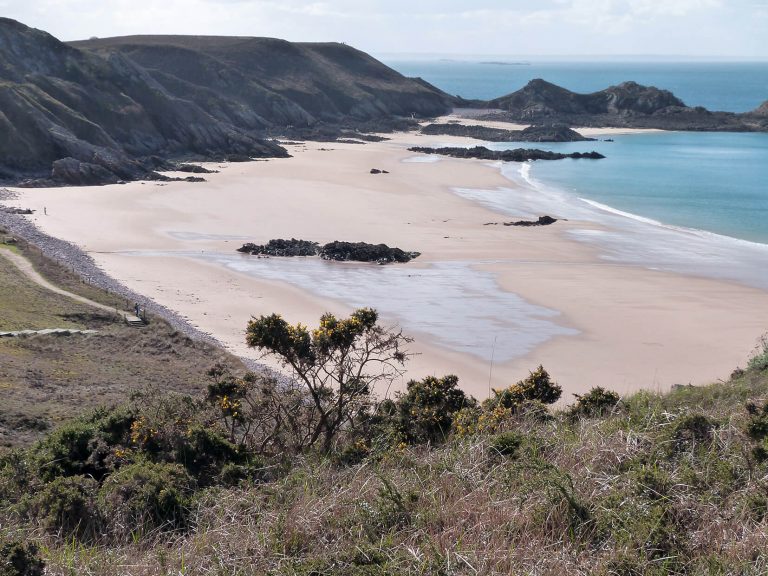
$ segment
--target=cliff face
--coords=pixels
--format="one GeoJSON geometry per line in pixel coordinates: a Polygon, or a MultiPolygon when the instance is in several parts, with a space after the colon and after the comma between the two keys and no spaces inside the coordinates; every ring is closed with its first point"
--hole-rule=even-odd
{"type": "Polygon", "coordinates": [[[453,103],[451,98],[424,82],[406,78],[364,53],[343,44],[292,43],[282,40],[266,38],[179,36],[134,36],[71,43],[76,47],[97,53],[120,53],[144,68],[150,76],[172,94],[189,99],[210,110],[217,118],[242,122],[256,128],[278,124],[307,125],[319,120],[334,122],[354,120],[367,121],[390,116],[432,116],[446,111],[453,103]]]}
{"type": "Polygon", "coordinates": [[[723,112],[712,112],[700,107],[689,107],[669,91],[641,85],[634,82],[625,82],[594,93],[586,94],[575,93],[540,79],[530,81],[522,90],[485,103],[486,107],[500,109],[502,117],[511,121],[538,123],[556,121],[571,125],[657,128],[683,130],[726,130],[737,131],[768,130],[768,124],[760,119],[757,111],[747,114],[738,114],[723,112]]]}
{"type": "Polygon", "coordinates": [[[259,137],[267,127],[311,126],[323,121],[341,123],[375,121],[402,115],[437,115],[449,109],[453,99],[423,82],[406,78],[361,52],[339,44],[294,44],[274,39],[199,37],[129,37],[64,44],[46,33],[0,17],[0,180],[43,179],[43,183],[98,183],[152,176],[152,170],[163,164],[162,158],[177,156],[220,157],[233,154],[255,157],[286,156],[284,149],[259,137]]]}

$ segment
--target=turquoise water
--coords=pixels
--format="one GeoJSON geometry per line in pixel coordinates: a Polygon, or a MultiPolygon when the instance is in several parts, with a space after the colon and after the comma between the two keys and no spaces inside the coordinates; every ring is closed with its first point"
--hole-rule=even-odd
{"type": "Polygon", "coordinates": [[[498,65],[475,62],[451,61],[396,60],[384,59],[385,63],[407,76],[421,77],[448,93],[471,99],[491,99],[516,91],[535,78],[542,78],[576,92],[592,92],[629,80],[670,90],[689,106],[703,106],[711,110],[742,112],[751,111],[768,99],[768,62],[699,62],[689,63],[639,62],[552,62],[532,61],[527,65],[498,65]]]}
{"type": "MultiPolygon", "coordinates": [[[[572,160],[534,163],[527,168],[523,179],[519,177],[519,167],[509,166],[504,171],[525,186],[534,186],[542,201],[537,204],[538,209],[562,210],[574,217],[597,218],[596,213],[625,212],[624,220],[614,218],[614,225],[629,225],[628,220],[651,219],[657,224],[704,231],[733,238],[768,244],[768,133],[706,133],[654,132],[614,136],[614,143],[606,141],[540,145],[536,147],[566,152],[596,150],[604,154],[607,159],[596,161],[572,160]]],[[[657,62],[532,62],[528,65],[500,65],[453,61],[392,61],[388,63],[406,75],[423,77],[445,91],[471,98],[489,98],[517,90],[530,80],[539,77],[578,92],[590,92],[628,79],[671,90],[689,105],[701,105],[710,109],[741,112],[753,109],[768,98],[768,62],[669,63],[657,62]]],[[[517,146],[531,147],[529,143],[496,143],[488,146],[499,149],[517,146]]],[[[499,203],[499,198],[495,196],[485,201],[499,203]]],[[[768,280],[759,279],[758,285],[768,285],[768,280]]],[[[744,255],[736,251],[731,256],[739,258],[744,255]]]]}
{"type": "MultiPolygon", "coordinates": [[[[607,157],[599,161],[569,160],[533,163],[530,174],[540,182],[617,209],[672,225],[699,229],[756,242],[768,243],[768,134],[655,132],[651,133],[613,136],[614,142],[589,142],[554,144],[541,144],[542,148],[566,152],[572,151],[597,150],[607,157]]],[[[512,143],[491,145],[497,148],[525,145],[512,143]]]]}

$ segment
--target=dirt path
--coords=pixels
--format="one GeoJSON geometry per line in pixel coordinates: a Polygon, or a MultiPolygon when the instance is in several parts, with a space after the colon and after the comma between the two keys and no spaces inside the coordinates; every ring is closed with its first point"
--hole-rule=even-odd
{"type": "Polygon", "coordinates": [[[28,279],[42,287],[53,292],[70,298],[81,303],[112,313],[116,313],[124,317],[128,314],[117,311],[115,308],[102,304],[58,287],[51,283],[39,274],[34,268],[31,262],[22,256],[10,250],[4,249],[0,249],[0,255],[4,257],[17,267],[28,279]]]}

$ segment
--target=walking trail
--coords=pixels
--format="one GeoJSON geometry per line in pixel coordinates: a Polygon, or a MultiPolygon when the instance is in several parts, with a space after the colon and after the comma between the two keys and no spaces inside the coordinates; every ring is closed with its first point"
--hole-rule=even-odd
{"type": "Polygon", "coordinates": [[[127,313],[118,311],[117,309],[94,301],[87,298],[63,289],[53,284],[47,280],[35,270],[31,262],[24,257],[10,250],[4,249],[0,249],[0,254],[16,266],[28,279],[42,287],[53,292],[70,298],[74,300],[110,313],[116,313],[123,317],[130,324],[143,323],[140,318],[127,313]]]}

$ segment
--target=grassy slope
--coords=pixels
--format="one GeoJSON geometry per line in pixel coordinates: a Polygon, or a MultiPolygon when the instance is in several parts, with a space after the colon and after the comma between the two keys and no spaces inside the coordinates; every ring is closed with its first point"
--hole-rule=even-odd
{"type": "Polygon", "coordinates": [[[294,461],[293,468],[278,480],[229,488],[214,487],[197,494],[191,530],[185,532],[147,535],[127,542],[90,545],[56,538],[29,524],[17,527],[15,533],[42,543],[43,554],[52,573],[113,575],[124,574],[274,574],[316,576],[527,574],[597,574],[610,575],[722,574],[761,575],[768,572],[768,465],[752,456],[756,443],[744,432],[749,418],[743,404],[748,399],[762,405],[768,398],[768,371],[746,373],[733,381],[661,395],[639,393],[626,400],[625,408],[608,417],[573,421],[561,413],[548,422],[520,416],[505,423],[523,442],[512,457],[497,452],[499,435],[484,433],[449,440],[444,446],[393,447],[350,467],[324,457],[294,461]],[[696,427],[702,415],[707,427],[696,427]]]}
{"type": "MultiPolygon", "coordinates": [[[[205,371],[220,359],[236,367],[238,360],[211,345],[194,342],[159,319],[154,319],[144,328],[131,328],[99,311],[39,287],[28,280],[4,259],[0,258],[0,330],[56,328],[87,328],[99,330],[99,334],[92,336],[42,336],[0,339],[0,390],[3,400],[0,404],[0,446],[24,445],[39,437],[47,428],[93,407],[122,402],[134,389],[152,389],[194,394],[205,387],[205,371]]],[[[125,301],[82,282],[68,271],[21,243],[20,250],[48,280],[68,290],[105,304],[126,308],[125,301]]]]}

